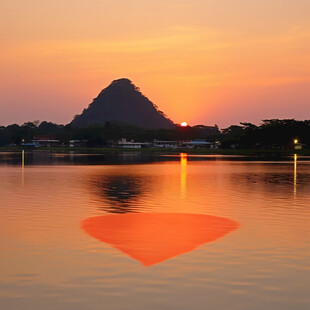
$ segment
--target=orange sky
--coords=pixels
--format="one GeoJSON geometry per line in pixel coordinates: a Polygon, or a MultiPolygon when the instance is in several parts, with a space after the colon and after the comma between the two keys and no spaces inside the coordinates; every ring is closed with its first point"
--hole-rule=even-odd
{"type": "Polygon", "coordinates": [[[65,124],[91,102],[94,97],[114,79],[128,77],[140,88],[142,92],[173,120],[178,123],[185,120],[190,124],[218,124],[221,128],[240,121],[250,121],[258,123],[263,118],[292,118],[301,119],[310,118],[310,0],[251,0],[159,0],[155,1],[139,0],[116,0],[112,1],[98,0],[11,0],[0,2],[0,125],[39,119],[65,124]]]}

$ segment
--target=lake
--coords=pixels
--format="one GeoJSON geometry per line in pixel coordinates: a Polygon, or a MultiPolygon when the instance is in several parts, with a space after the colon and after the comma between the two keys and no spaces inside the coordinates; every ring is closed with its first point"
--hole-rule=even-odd
{"type": "Polygon", "coordinates": [[[0,266],[0,308],[6,310],[53,309],[133,309],[137,310],[182,309],[310,309],[310,158],[294,156],[279,160],[222,156],[192,156],[184,154],[170,156],[134,153],[90,154],[65,154],[35,151],[22,153],[0,153],[0,243],[1,247],[0,266]]]}

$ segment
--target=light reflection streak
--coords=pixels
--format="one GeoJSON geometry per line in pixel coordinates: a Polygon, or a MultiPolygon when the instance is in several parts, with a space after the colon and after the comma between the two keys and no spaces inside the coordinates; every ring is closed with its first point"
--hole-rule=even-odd
{"type": "Polygon", "coordinates": [[[25,157],[24,150],[22,150],[22,161],[21,165],[22,171],[22,185],[24,185],[24,169],[25,157]]]}
{"type": "Polygon", "coordinates": [[[181,198],[183,198],[186,196],[186,192],[187,174],[187,153],[180,153],[181,169],[181,198]]]}
{"type": "Polygon", "coordinates": [[[293,184],[294,198],[296,198],[297,186],[297,154],[294,154],[294,180],[293,184]]]}

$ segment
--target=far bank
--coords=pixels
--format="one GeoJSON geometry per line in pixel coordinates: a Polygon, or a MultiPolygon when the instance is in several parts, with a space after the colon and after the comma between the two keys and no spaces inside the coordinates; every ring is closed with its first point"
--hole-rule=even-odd
{"type": "Polygon", "coordinates": [[[195,149],[183,148],[172,149],[166,148],[155,148],[127,149],[119,148],[79,147],[74,148],[66,147],[35,148],[24,148],[20,146],[10,146],[6,147],[0,147],[0,152],[19,152],[23,150],[29,152],[45,151],[49,152],[53,152],[68,153],[72,152],[84,154],[95,153],[93,154],[110,153],[135,153],[166,154],[170,154],[174,155],[182,153],[197,155],[229,155],[244,156],[275,157],[279,157],[292,156],[295,154],[303,156],[310,156],[310,149],[303,149],[299,150],[291,149],[282,150],[274,149],[221,149],[193,148],[195,149]]]}

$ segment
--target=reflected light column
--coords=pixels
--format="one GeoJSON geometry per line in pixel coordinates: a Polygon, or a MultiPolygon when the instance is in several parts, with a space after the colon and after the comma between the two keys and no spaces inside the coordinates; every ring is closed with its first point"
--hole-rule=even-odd
{"type": "Polygon", "coordinates": [[[187,173],[187,153],[180,153],[181,169],[181,198],[184,198],[186,195],[186,191],[187,173]]]}
{"type": "Polygon", "coordinates": [[[21,164],[22,172],[22,185],[24,185],[24,167],[25,157],[24,150],[22,150],[22,160],[21,164]]]}
{"type": "Polygon", "coordinates": [[[293,188],[294,194],[294,198],[296,198],[297,184],[297,154],[294,154],[294,181],[293,185],[294,189],[293,188]]]}

